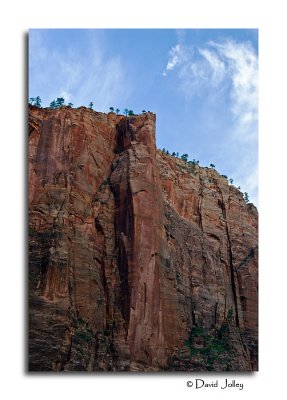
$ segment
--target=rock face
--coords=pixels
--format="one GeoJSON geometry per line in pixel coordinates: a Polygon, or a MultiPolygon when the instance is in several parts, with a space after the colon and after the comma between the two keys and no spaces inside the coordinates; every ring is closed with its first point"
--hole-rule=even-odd
{"type": "Polygon", "coordinates": [[[155,147],[155,114],[149,113],[127,118],[113,113],[103,114],[85,108],[73,109],[66,107],[54,110],[30,107],[29,114],[29,371],[153,371],[168,370],[199,371],[214,370],[249,371],[257,369],[257,276],[258,269],[257,210],[252,204],[246,204],[240,191],[230,184],[213,169],[201,167],[164,154],[155,147]]]}

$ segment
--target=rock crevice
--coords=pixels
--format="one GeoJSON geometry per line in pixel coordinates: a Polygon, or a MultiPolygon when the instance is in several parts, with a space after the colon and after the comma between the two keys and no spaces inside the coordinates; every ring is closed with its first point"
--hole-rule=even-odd
{"type": "Polygon", "coordinates": [[[244,203],[243,194],[212,169],[189,164],[181,160],[167,155],[156,149],[155,138],[155,115],[150,113],[129,117],[98,113],[83,107],[76,109],[65,107],[55,110],[32,107],[29,111],[29,341],[29,369],[45,371],[103,371],[116,370],[143,371],[172,370],[194,371],[219,370],[249,371],[257,369],[257,272],[258,268],[257,213],[255,206],[244,203]],[[204,341],[195,335],[204,331],[204,341]]]}

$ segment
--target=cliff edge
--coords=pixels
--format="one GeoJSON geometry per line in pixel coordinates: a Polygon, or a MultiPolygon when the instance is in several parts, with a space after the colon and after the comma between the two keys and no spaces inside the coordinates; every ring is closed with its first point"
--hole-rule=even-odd
{"type": "Polygon", "coordinates": [[[64,107],[54,110],[29,106],[29,371],[36,371],[245,371],[257,370],[257,334],[258,213],[254,205],[245,203],[242,193],[214,170],[198,166],[167,155],[156,149],[155,136],[156,115],[151,113],[128,117],[112,113],[104,114],[82,107],[75,109],[64,107]]]}

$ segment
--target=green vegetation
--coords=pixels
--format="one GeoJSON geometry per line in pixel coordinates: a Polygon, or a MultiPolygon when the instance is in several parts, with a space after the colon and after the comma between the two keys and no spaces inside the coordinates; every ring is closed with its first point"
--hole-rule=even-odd
{"type": "Polygon", "coordinates": [[[56,100],[56,104],[58,108],[59,107],[63,106],[65,101],[63,97],[58,98],[60,97],[58,97],[56,100]]]}
{"type": "Polygon", "coordinates": [[[227,319],[228,321],[232,321],[233,319],[233,309],[231,309],[233,308],[229,309],[227,315],[227,319]]]}
{"type": "MultiPolygon", "coordinates": [[[[185,153],[180,156],[178,152],[170,152],[164,148],[161,151],[166,155],[171,156],[175,158],[179,158],[193,168],[195,165],[199,165],[199,160],[193,159],[192,161],[188,161],[188,155],[189,154],[185,153]]],[[[63,97],[59,97],[51,102],[49,108],[56,109],[64,106],[65,100],[63,97]]],[[[36,98],[32,97],[29,99],[29,103],[32,105],[40,108],[42,101],[38,95],[36,98]]],[[[133,110],[126,108],[123,110],[123,114],[127,117],[130,116],[134,116],[136,115],[133,110]]],[[[115,109],[113,106],[109,107],[110,112],[114,112],[118,115],[120,113],[120,109],[118,108],[115,109]]],[[[249,196],[247,192],[244,192],[244,199],[247,204],[249,201],[249,196]]],[[[93,102],[89,102],[89,108],[93,110],[93,102]]],[[[73,103],[69,102],[66,107],[73,107],[73,103]]],[[[215,170],[215,165],[212,163],[210,163],[210,167],[215,170]]],[[[232,186],[234,180],[230,177],[229,181],[232,186]]],[[[228,180],[228,176],[223,174],[221,176],[228,180]]],[[[143,109],[142,114],[150,112],[143,109]]],[[[240,186],[238,186],[238,190],[242,190],[240,186]]],[[[188,170],[191,172],[193,170],[188,170]]]]}
{"type": "Polygon", "coordinates": [[[185,162],[187,162],[188,158],[188,154],[183,154],[181,157],[181,159],[185,162]]]}
{"type": "Polygon", "coordinates": [[[63,97],[58,98],[60,97],[56,98],[58,99],[52,101],[50,104],[50,108],[54,109],[59,108],[64,105],[65,100],[64,99],[63,97]]]}
{"type": "MultiPolygon", "coordinates": [[[[233,353],[229,339],[229,321],[227,317],[227,321],[223,322],[220,328],[208,329],[204,327],[194,326],[191,331],[189,338],[184,344],[189,348],[191,357],[197,359],[210,370],[214,370],[216,363],[225,370],[229,370],[231,358],[233,353]]],[[[232,318],[232,314],[228,317],[232,318]]]]}
{"type": "Polygon", "coordinates": [[[55,109],[57,108],[57,105],[55,100],[53,100],[50,104],[50,108],[55,109]]]}
{"type": "Polygon", "coordinates": [[[29,103],[34,106],[40,108],[41,108],[41,105],[42,101],[40,97],[38,96],[35,98],[31,97],[29,100],[29,103]]]}
{"type": "Polygon", "coordinates": [[[247,192],[244,192],[244,200],[247,204],[249,201],[249,196],[247,192]]]}
{"type": "MultiPolygon", "coordinates": [[[[49,107],[50,108],[55,109],[60,108],[60,107],[65,105],[65,100],[63,97],[59,97],[56,99],[51,101],[49,107]]],[[[41,108],[41,104],[42,102],[41,98],[39,96],[35,97],[30,97],[29,100],[29,104],[30,104],[36,107],[41,108]]],[[[128,116],[132,116],[139,115],[133,112],[133,110],[126,108],[125,108],[123,112],[123,113],[126,117],[128,116]]],[[[110,108],[109,106],[109,112],[115,112],[117,115],[120,114],[120,109],[118,108],[115,109],[112,105],[110,108]]],[[[93,109],[94,103],[91,101],[88,106],[88,108],[93,109]]],[[[72,102],[68,102],[67,107],[73,107],[73,103],[72,102]]],[[[150,111],[142,110],[142,114],[149,112],[150,111]]]]}

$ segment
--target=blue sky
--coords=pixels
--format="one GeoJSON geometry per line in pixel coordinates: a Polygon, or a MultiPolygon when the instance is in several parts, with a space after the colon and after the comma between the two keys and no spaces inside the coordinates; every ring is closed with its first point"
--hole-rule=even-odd
{"type": "Polygon", "coordinates": [[[157,146],[172,151],[189,154],[189,159],[199,160],[201,166],[209,166],[212,162],[220,173],[234,179],[234,184],[248,193],[251,201],[258,205],[258,151],[258,31],[245,29],[156,29],[148,29],[42,30],[34,29],[29,31],[29,97],[40,96],[45,107],[54,99],[61,96],[76,106],[87,105],[92,101],[96,111],[108,112],[111,106],[121,109],[128,108],[139,114],[143,109],[157,113],[157,146]]]}

